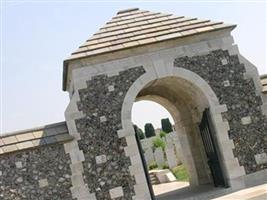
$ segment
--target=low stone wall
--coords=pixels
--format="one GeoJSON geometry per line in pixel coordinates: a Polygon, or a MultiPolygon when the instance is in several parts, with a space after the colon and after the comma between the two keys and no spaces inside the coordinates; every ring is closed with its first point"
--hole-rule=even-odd
{"type": "Polygon", "coordinates": [[[69,135],[65,122],[58,123],[32,129],[6,134],[0,138],[0,200],[58,200],[69,200],[73,199],[70,189],[72,185],[71,180],[70,157],[65,152],[63,144],[73,139],[73,137],[69,135]]]}
{"type": "Polygon", "coordinates": [[[35,199],[42,200],[58,200],[62,199],[67,200],[71,200],[72,198],[70,190],[71,184],[71,172],[69,166],[70,160],[67,154],[66,155],[62,143],[57,145],[47,146],[29,150],[15,152],[8,154],[2,154],[0,157],[0,200],[31,200],[35,199]]]}

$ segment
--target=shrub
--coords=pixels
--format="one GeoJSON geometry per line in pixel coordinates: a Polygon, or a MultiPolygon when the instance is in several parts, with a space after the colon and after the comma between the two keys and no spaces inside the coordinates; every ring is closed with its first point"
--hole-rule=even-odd
{"type": "Polygon", "coordinates": [[[160,135],[161,138],[166,137],[166,132],[162,131],[161,130],[160,135]]]}
{"type": "Polygon", "coordinates": [[[172,125],[169,120],[169,118],[164,118],[166,119],[161,119],[161,123],[162,131],[167,132],[165,133],[169,133],[173,131],[172,125]]]}
{"type": "Polygon", "coordinates": [[[158,166],[155,162],[152,162],[149,166],[149,170],[155,169],[159,167],[158,166]]]}
{"type": "Polygon", "coordinates": [[[152,137],[155,136],[155,130],[152,124],[151,123],[147,123],[146,125],[145,123],[145,134],[146,138],[152,137]]]}
{"type": "Polygon", "coordinates": [[[162,167],[162,169],[169,169],[169,166],[165,163],[162,167]]]}
{"type": "Polygon", "coordinates": [[[172,171],[174,175],[178,181],[187,181],[189,180],[189,176],[187,171],[184,166],[185,165],[180,165],[172,169],[172,171]]]}
{"type": "Polygon", "coordinates": [[[153,148],[155,149],[160,147],[164,150],[166,145],[164,141],[159,137],[158,137],[154,139],[153,142],[153,148]]]}

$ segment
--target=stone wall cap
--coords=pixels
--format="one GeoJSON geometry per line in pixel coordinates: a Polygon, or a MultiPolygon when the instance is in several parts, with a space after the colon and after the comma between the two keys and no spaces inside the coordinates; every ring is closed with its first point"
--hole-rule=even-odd
{"type": "Polygon", "coordinates": [[[31,148],[35,148],[40,146],[66,142],[71,140],[75,138],[69,134],[67,127],[66,122],[58,122],[60,123],[56,123],[43,126],[35,128],[19,131],[14,132],[5,134],[0,136],[0,154],[8,153],[20,150],[23,150],[31,148]]]}

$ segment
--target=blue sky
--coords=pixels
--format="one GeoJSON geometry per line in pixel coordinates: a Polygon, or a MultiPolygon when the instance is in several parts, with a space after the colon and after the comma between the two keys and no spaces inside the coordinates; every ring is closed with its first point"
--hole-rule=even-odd
{"type": "MultiPolygon", "coordinates": [[[[62,62],[73,51],[116,14],[118,10],[135,7],[148,10],[207,19],[237,24],[237,28],[233,31],[233,35],[241,53],[257,66],[260,74],[267,73],[266,60],[266,4],[262,2],[252,3],[189,3],[169,2],[165,1],[159,2],[144,2],[140,1],[132,2],[87,2],[73,3],[68,2],[46,3],[35,1],[35,3],[12,3],[6,0],[2,9],[2,78],[1,82],[2,86],[2,123],[1,132],[8,132],[60,121],[64,121],[64,111],[69,101],[68,94],[62,91],[62,62]]],[[[134,115],[140,121],[146,121],[149,119],[153,122],[155,126],[159,126],[159,116],[154,113],[156,106],[139,103],[139,105],[134,107],[134,115]]],[[[166,116],[165,112],[161,110],[162,115],[166,116]]]]}

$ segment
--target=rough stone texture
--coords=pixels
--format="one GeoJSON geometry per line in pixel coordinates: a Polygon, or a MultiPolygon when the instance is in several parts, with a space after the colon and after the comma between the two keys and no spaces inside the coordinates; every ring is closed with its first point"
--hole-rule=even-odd
{"type": "Polygon", "coordinates": [[[267,131],[267,121],[266,117],[261,110],[262,101],[260,97],[256,95],[254,83],[252,79],[246,79],[244,75],[245,71],[244,65],[239,62],[237,55],[229,55],[228,51],[216,50],[206,55],[187,57],[181,57],[176,59],[174,63],[176,67],[182,67],[195,72],[208,82],[216,94],[221,104],[227,104],[228,111],[223,114],[224,119],[228,120],[230,126],[229,135],[231,140],[232,138],[235,146],[233,151],[235,156],[238,158],[240,165],[244,166],[246,173],[249,174],[265,168],[267,168],[266,164],[257,164],[255,160],[254,155],[267,152],[267,146],[265,141],[264,143],[264,137],[266,137],[267,131]],[[241,118],[251,116],[251,123],[244,125],[241,122],[241,118]],[[225,78],[229,81],[230,85],[226,88],[224,85],[225,78]]]}
{"type": "Polygon", "coordinates": [[[134,195],[134,188],[135,182],[134,177],[130,175],[129,166],[131,165],[129,157],[126,156],[123,148],[127,146],[125,138],[118,138],[117,131],[122,129],[121,120],[121,110],[123,101],[126,93],[134,81],[145,72],[141,66],[120,72],[118,76],[112,76],[102,75],[96,76],[87,82],[88,87],[84,89],[79,90],[80,102],[78,102],[78,107],[85,115],[86,117],[76,120],[77,129],[81,136],[81,140],[79,140],[79,148],[84,152],[85,160],[83,163],[84,170],[85,182],[88,185],[90,193],[95,193],[98,200],[111,199],[109,191],[114,188],[122,187],[123,191],[123,197],[116,198],[119,199],[131,200],[134,195]],[[96,164],[96,156],[100,155],[106,155],[106,162],[101,164],[96,164]],[[108,89],[110,85],[114,86],[114,90],[110,91],[108,89]],[[101,115],[106,117],[106,121],[100,120],[101,115]]]}
{"type": "Polygon", "coordinates": [[[63,145],[55,145],[51,146],[47,146],[29,150],[21,151],[9,154],[0,155],[0,171],[3,173],[0,177],[0,200],[57,200],[61,199],[68,200],[72,199],[70,191],[71,183],[70,176],[71,172],[69,166],[70,160],[64,151],[63,145]],[[48,185],[46,184],[46,178],[48,185]]]}

